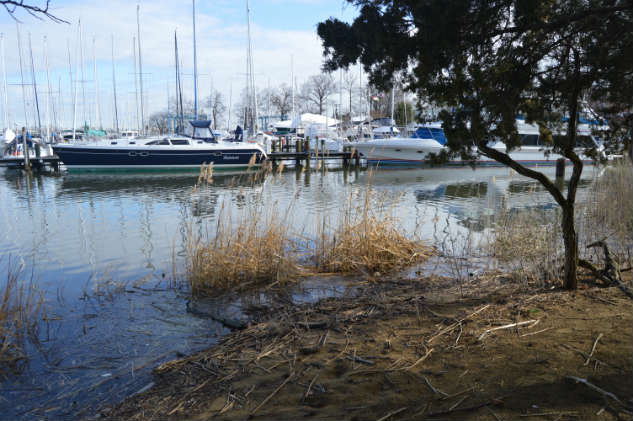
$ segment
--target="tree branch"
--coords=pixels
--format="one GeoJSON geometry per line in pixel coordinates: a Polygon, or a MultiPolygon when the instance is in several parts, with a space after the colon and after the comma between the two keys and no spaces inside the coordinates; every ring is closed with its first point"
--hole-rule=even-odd
{"type": "Polygon", "coordinates": [[[52,21],[56,23],[64,23],[69,24],[69,22],[58,17],[49,12],[49,8],[50,4],[50,0],[46,0],[46,4],[44,8],[24,3],[24,0],[0,0],[0,3],[14,20],[20,22],[14,15],[17,9],[23,9],[36,18],[41,20],[42,18],[38,15],[43,15],[48,18],[52,21]]]}
{"type": "Polygon", "coordinates": [[[484,144],[478,144],[478,150],[486,156],[499,162],[513,169],[522,175],[539,181],[548,191],[554,198],[561,207],[566,206],[566,200],[561,192],[549,179],[549,178],[540,172],[527,168],[514,160],[507,154],[499,151],[484,144]]]}

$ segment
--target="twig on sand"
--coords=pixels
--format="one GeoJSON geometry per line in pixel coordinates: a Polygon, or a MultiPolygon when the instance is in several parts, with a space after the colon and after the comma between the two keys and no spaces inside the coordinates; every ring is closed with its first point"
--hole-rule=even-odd
{"type": "Polygon", "coordinates": [[[302,398],[302,401],[305,401],[310,394],[311,390],[312,387],[318,377],[318,374],[316,374],[308,386],[307,389],[302,398]]]}
{"type": "Polygon", "coordinates": [[[181,399],[178,405],[169,412],[168,415],[170,416],[172,415],[180,409],[181,409],[184,404],[188,398],[190,396],[197,391],[204,387],[212,378],[210,378],[205,381],[190,391],[185,394],[181,399]]]}
{"type": "Polygon", "coordinates": [[[489,412],[490,412],[493,417],[498,421],[502,421],[502,419],[493,411],[492,410],[489,406],[484,406],[485,409],[489,412]]]}
{"type": "Polygon", "coordinates": [[[566,378],[574,381],[578,383],[582,383],[591,389],[601,394],[605,397],[609,397],[621,405],[626,406],[617,396],[612,393],[605,390],[591,383],[585,379],[574,376],[567,376],[566,378]]]}
{"type": "Polygon", "coordinates": [[[505,325],[489,329],[483,332],[477,339],[480,341],[488,334],[495,331],[509,328],[516,327],[532,323],[534,325],[535,325],[539,322],[538,318],[537,320],[532,319],[526,321],[515,323],[505,325]]]}
{"type": "Polygon", "coordinates": [[[428,350],[425,355],[421,357],[413,364],[407,367],[402,368],[401,370],[409,370],[415,367],[420,363],[424,361],[433,351],[434,349],[432,348],[428,350]]]}
{"type": "Polygon", "coordinates": [[[479,409],[483,407],[486,407],[490,405],[498,405],[502,404],[501,398],[496,398],[491,400],[483,402],[482,403],[467,407],[456,408],[440,411],[428,413],[428,417],[432,417],[441,415],[445,415],[449,414],[453,412],[462,411],[470,411],[479,409]]]}
{"type": "Polygon", "coordinates": [[[458,326],[465,320],[483,311],[489,307],[491,305],[487,304],[474,312],[468,315],[449,326],[439,332],[434,336],[428,340],[428,343],[430,343],[440,336],[452,330],[458,326]]]}
{"type": "Polygon", "coordinates": [[[453,405],[449,408],[449,411],[451,411],[458,407],[461,403],[468,398],[468,394],[467,396],[465,396],[460,399],[453,405]]]}
{"type": "Polygon", "coordinates": [[[552,329],[551,326],[550,328],[546,328],[535,332],[531,332],[520,335],[519,337],[523,337],[535,335],[549,330],[552,329]]]}
{"type": "Polygon", "coordinates": [[[590,362],[591,358],[592,358],[596,348],[598,342],[603,335],[603,333],[600,333],[597,337],[594,342],[591,350],[584,364],[584,366],[587,366],[590,362]]]}
{"type": "Polygon", "coordinates": [[[294,372],[292,372],[282,383],[257,406],[251,413],[251,415],[258,411],[261,407],[262,407],[273,397],[294,377],[294,372]]]}
{"type": "Polygon", "coordinates": [[[358,362],[363,363],[369,365],[375,365],[375,362],[359,357],[354,354],[353,356],[347,355],[346,356],[347,359],[352,361],[354,362],[358,362]]]}
{"type": "Polygon", "coordinates": [[[436,394],[440,394],[446,397],[448,394],[438,389],[432,385],[426,376],[423,376],[423,378],[428,387],[436,394]]]}
{"type": "Polygon", "coordinates": [[[384,416],[377,420],[378,421],[384,421],[390,418],[391,417],[396,415],[408,409],[408,407],[403,407],[391,412],[390,412],[384,416]]]}

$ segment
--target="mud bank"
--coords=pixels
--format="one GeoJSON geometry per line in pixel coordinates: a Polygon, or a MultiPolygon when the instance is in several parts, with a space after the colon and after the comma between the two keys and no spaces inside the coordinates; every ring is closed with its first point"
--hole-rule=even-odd
{"type": "Polygon", "coordinates": [[[632,302],[619,289],[583,284],[584,288],[572,293],[560,290],[558,285],[520,286],[503,275],[485,275],[463,286],[441,278],[360,283],[357,297],[330,298],[311,305],[281,305],[258,312],[245,330],[234,331],[212,349],[159,366],[155,371],[155,386],[114,407],[103,410],[102,417],[113,419],[301,419],[395,420],[400,419],[630,419],[633,405],[632,368],[633,319],[632,302]]]}

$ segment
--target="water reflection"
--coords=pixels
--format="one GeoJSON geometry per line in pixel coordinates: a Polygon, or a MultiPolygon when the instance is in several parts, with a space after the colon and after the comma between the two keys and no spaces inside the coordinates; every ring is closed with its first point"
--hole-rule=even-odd
{"type": "MultiPolygon", "coordinates": [[[[0,385],[0,412],[11,418],[85,416],[99,403],[121,399],[145,386],[151,380],[150,371],[159,362],[209,346],[228,330],[221,324],[191,310],[204,307],[207,314],[244,316],[244,306],[266,305],[271,300],[307,301],[330,295],[349,293],[344,283],[314,279],[284,296],[223,297],[220,301],[189,302],[187,296],[164,288],[172,270],[172,253],[181,263],[192,231],[201,237],[211,234],[221,209],[227,212],[245,212],[264,200],[264,208],[280,210],[292,231],[310,239],[324,214],[332,214],[332,224],[351,196],[357,201],[370,183],[375,193],[371,199],[373,208],[382,205],[399,218],[404,232],[416,233],[429,242],[481,232],[490,227],[499,211],[530,208],[546,212],[554,208],[551,197],[536,183],[519,177],[505,169],[450,168],[377,171],[292,170],[266,179],[215,174],[213,183],[194,188],[199,176],[191,173],[30,175],[0,170],[0,274],[5,273],[7,256],[23,261],[46,289],[50,314],[61,319],[46,326],[49,339],[31,352],[33,357],[25,373],[0,385]]],[[[580,184],[581,197],[593,174],[587,168],[580,184]]]]}

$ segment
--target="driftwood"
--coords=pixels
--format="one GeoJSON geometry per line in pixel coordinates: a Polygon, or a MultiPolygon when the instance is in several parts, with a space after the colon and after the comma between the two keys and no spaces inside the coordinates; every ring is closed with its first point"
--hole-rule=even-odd
{"type": "Polygon", "coordinates": [[[521,322],[509,324],[489,329],[483,332],[478,338],[479,342],[480,341],[488,334],[495,331],[509,328],[516,327],[532,323],[532,326],[536,325],[539,321],[538,319],[535,320],[531,319],[533,320],[529,320],[521,322]]]}
{"type": "Polygon", "coordinates": [[[601,240],[590,244],[586,247],[589,248],[602,247],[605,261],[605,267],[601,270],[599,269],[589,261],[583,259],[579,259],[578,264],[585,269],[589,270],[595,277],[601,280],[608,285],[615,285],[626,294],[629,298],[633,298],[633,291],[622,282],[620,269],[617,263],[613,259],[610,253],[608,246],[605,241],[601,240]]]}

